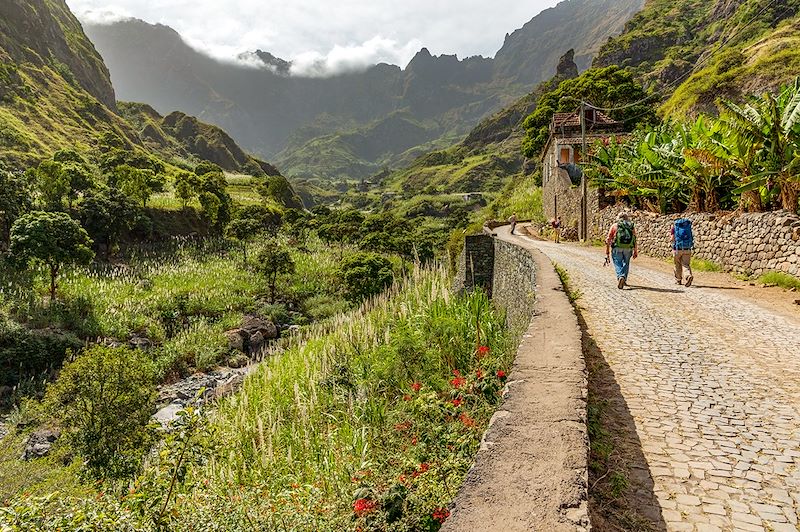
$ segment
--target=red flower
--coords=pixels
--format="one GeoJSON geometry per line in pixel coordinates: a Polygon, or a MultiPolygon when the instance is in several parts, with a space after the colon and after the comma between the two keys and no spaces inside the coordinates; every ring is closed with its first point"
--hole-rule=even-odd
{"type": "Polygon", "coordinates": [[[397,424],[394,426],[395,430],[400,432],[404,432],[410,429],[412,425],[411,421],[407,421],[402,423],[397,424]]]}
{"type": "Polygon", "coordinates": [[[415,392],[419,392],[421,388],[422,385],[420,383],[416,382],[414,382],[411,386],[412,390],[415,392]]]}
{"type": "Polygon", "coordinates": [[[506,378],[506,374],[503,370],[499,370],[498,372],[497,370],[496,376],[501,380],[505,380],[506,378]]]}
{"type": "Polygon", "coordinates": [[[410,395],[406,394],[403,398],[404,401],[411,401],[411,399],[412,399],[410,395]]]}
{"type": "Polygon", "coordinates": [[[460,377],[461,375],[459,370],[455,369],[452,372],[455,377],[460,377]]]}
{"type": "Polygon", "coordinates": [[[365,498],[361,498],[356,500],[353,504],[353,509],[355,514],[360,517],[369,513],[375,510],[377,503],[365,498]]]}
{"type": "Polygon", "coordinates": [[[459,388],[463,386],[466,382],[466,379],[462,377],[458,376],[449,381],[453,388],[459,388]]]}
{"type": "Polygon", "coordinates": [[[450,401],[453,406],[458,407],[462,404],[463,401],[460,399],[454,399],[450,401]]]}
{"type": "Polygon", "coordinates": [[[489,355],[491,349],[487,346],[480,346],[477,351],[477,355],[479,359],[481,359],[489,355]]]}
{"type": "Polygon", "coordinates": [[[467,414],[466,413],[462,413],[459,417],[460,421],[467,427],[472,428],[476,426],[476,422],[467,414]]]}
{"type": "Polygon", "coordinates": [[[450,515],[450,513],[447,509],[443,508],[438,508],[433,512],[432,517],[435,520],[441,523],[444,523],[450,515]]]}
{"type": "Polygon", "coordinates": [[[401,483],[405,483],[406,481],[406,476],[402,474],[401,474],[398,479],[399,482],[401,483]]]}
{"type": "Polygon", "coordinates": [[[422,463],[421,463],[419,467],[419,471],[420,473],[424,473],[428,471],[430,467],[430,466],[428,463],[424,462],[422,463]]]}
{"type": "Polygon", "coordinates": [[[479,380],[481,380],[483,377],[484,376],[482,370],[478,369],[476,372],[476,378],[479,380]]]}

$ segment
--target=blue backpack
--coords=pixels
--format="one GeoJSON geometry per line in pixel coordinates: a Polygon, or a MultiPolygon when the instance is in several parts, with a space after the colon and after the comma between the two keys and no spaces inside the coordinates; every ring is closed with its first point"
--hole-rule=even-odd
{"type": "Polygon", "coordinates": [[[675,221],[674,225],[675,247],[678,250],[691,250],[694,246],[692,227],[692,222],[688,219],[682,218],[675,221]]]}

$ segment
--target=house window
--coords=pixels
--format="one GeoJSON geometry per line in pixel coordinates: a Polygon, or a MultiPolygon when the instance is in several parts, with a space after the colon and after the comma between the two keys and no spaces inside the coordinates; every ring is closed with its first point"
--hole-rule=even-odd
{"type": "Polygon", "coordinates": [[[561,147],[560,149],[559,164],[567,164],[571,162],[571,153],[572,151],[570,147],[561,147]]]}

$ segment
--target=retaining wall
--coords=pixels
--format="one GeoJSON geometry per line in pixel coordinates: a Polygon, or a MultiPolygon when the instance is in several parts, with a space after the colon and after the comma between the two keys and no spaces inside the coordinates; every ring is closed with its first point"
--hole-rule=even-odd
{"type": "Polygon", "coordinates": [[[480,288],[485,289],[498,306],[506,310],[508,324],[514,331],[522,331],[527,327],[535,311],[536,265],[529,251],[485,234],[466,237],[465,248],[459,260],[459,269],[455,279],[456,290],[480,288]]]}
{"type": "MultiPolygon", "coordinates": [[[[670,228],[675,220],[683,216],[692,220],[695,243],[695,256],[719,264],[724,270],[750,275],[760,275],[769,271],[779,271],[800,277],[800,217],[785,211],[763,213],[692,214],[663,216],[644,212],[632,212],[632,218],[635,223],[640,251],[652,256],[667,257],[671,255],[670,228]]],[[[619,211],[620,207],[610,207],[600,212],[590,231],[590,236],[594,239],[604,240],[609,227],[613,224],[619,211]]]]}

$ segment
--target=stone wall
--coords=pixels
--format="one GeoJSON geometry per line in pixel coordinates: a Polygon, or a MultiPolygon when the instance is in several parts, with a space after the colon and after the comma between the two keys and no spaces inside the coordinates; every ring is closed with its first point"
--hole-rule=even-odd
{"type": "Polygon", "coordinates": [[[521,331],[527,328],[534,314],[536,267],[530,251],[484,234],[466,237],[465,248],[459,260],[455,283],[455,290],[470,290],[479,287],[487,291],[498,306],[506,310],[508,324],[514,331],[521,331]]]}
{"type": "MultiPolygon", "coordinates": [[[[693,214],[660,216],[652,213],[634,212],[631,219],[635,222],[640,251],[651,256],[667,257],[671,254],[670,229],[675,219],[686,217],[692,220],[695,240],[695,256],[718,264],[727,271],[751,275],[760,275],[769,271],[779,271],[800,277],[800,217],[785,211],[764,213],[693,214]]],[[[609,227],[613,224],[620,208],[610,207],[600,213],[590,229],[591,238],[604,240],[609,227]]]]}
{"type": "Polygon", "coordinates": [[[524,331],[528,326],[535,312],[536,268],[533,256],[528,250],[500,240],[494,239],[495,259],[493,277],[493,298],[496,303],[507,311],[507,322],[514,332],[524,331]]]}

